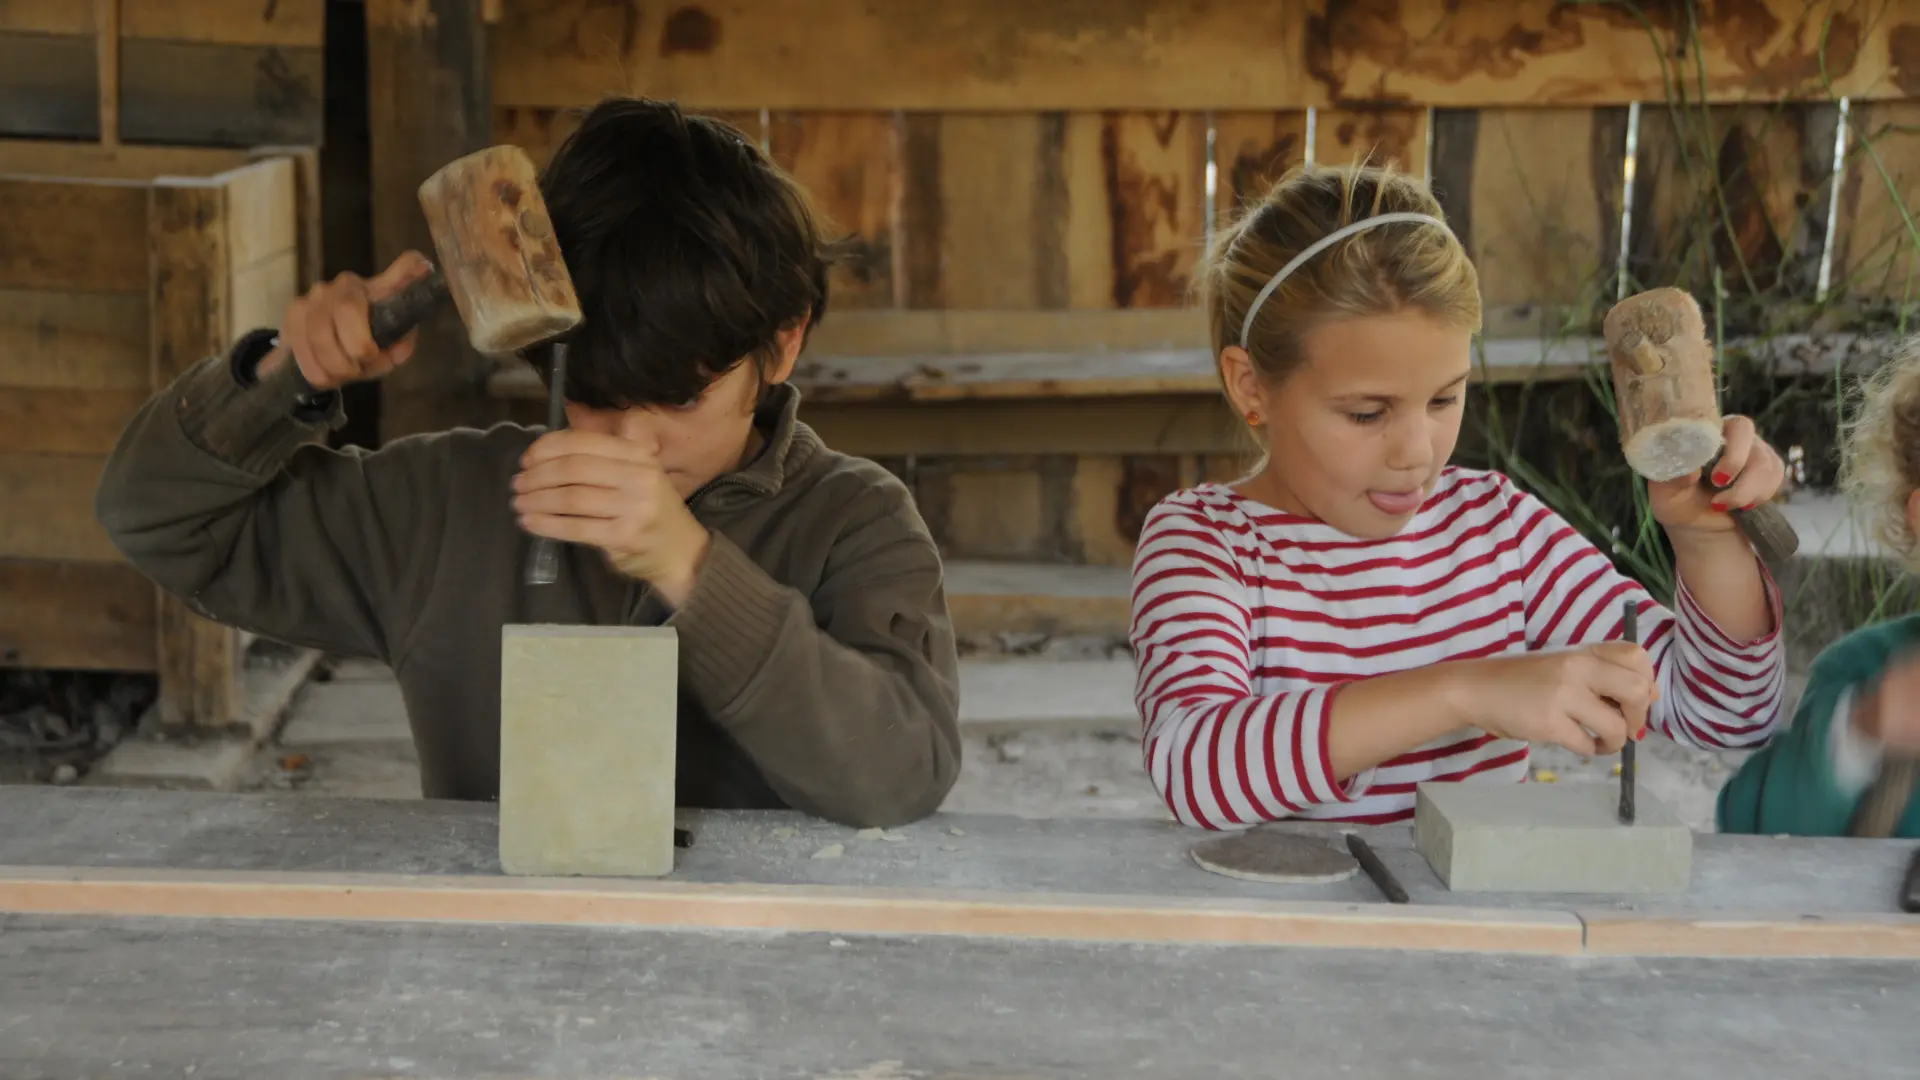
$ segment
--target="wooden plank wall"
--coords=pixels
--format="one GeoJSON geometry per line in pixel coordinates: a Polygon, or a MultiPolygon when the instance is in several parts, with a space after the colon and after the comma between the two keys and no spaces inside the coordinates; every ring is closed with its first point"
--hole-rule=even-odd
{"type": "MultiPolygon", "coordinates": [[[[743,0],[720,7],[565,0],[505,0],[489,38],[494,136],[547,156],[587,106],[606,94],[648,94],[736,124],[798,178],[851,243],[852,258],[834,274],[832,312],[812,341],[814,356],[916,359],[980,352],[1079,352],[1092,375],[1107,351],[1205,353],[1207,330],[1193,303],[1193,270],[1211,231],[1297,163],[1389,162],[1430,179],[1479,272],[1489,338],[1534,339],[1591,333],[1621,290],[1672,282],[1710,297],[1717,269],[1732,319],[1788,318],[1814,302],[1832,224],[1831,289],[1870,281],[1880,297],[1920,299],[1920,229],[1898,249],[1920,164],[1920,2],[1912,0],[1763,0],[1685,5],[1454,4],[1446,1],[1072,5],[991,2],[953,10],[858,0],[743,0]],[[1832,138],[1840,95],[1852,99],[1851,129],[1874,129],[1888,179],[1868,178],[1856,134],[1831,224],[1832,138]]],[[[821,428],[912,464],[924,510],[968,553],[1126,562],[1140,508],[1174,485],[1232,475],[1246,460],[1200,428],[1232,419],[1187,389],[1188,397],[1066,403],[1001,401],[986,415],[968,404],[810,406],[821,428]]]]}
{"type": "MultiPolygon", "coordinates": [[[[317,146],[322,140],[324,100],[323,53],[325,0],[121,0],[117,49],[118,96],[111,103],[122,141],[184,145],[250,146],[266,144],[317,146]]],[[[8,0],[0,8],[0,124],[9,135],[101,140],[99,5],[86,0],[8,0]]]]}
{"type": "MultiPolygon", "coordinates": [[[[94,516],[93,498],[106,456],[131,417],[156,388],[192,363],[223,348],[239,331],[276,320],[303,282],[302,159],[280,155],[248,164],[246,152],[143,153],[127,147],[100,162],[108,177],[0,175],[0,388],[0,527],[0,665],[161,670],[163,699],[177,716],[218,724],[232,713],[238,673],[233,634],[157,597],[153,586],[123,561],[94,516]],[[193,163],[222,170],[211,177],[131,178],[141,159],[168,172],[193,163]]],[[[0,143],[0,166],[20,148],[0,143]]]]}

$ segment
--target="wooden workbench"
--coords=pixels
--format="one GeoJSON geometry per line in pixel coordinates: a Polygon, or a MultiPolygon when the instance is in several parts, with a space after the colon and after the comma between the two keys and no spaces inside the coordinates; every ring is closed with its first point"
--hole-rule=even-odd
{"type": "Polygon", "coordinates": [[[876,838],[790,814],[688,813],[695,840],[666,881],[536,881],[499,875],[491,805],[0,787],[0,1077],[138,1076],[220,1077],[797,1077],[1262,1076],[1430,1076],[1920,1076],[1920,919],[1896,914],[1892,897],[1911,843],[1699,836],[1690,894],[1642,899],[1450,895],[1431,875],[1403,828],[1365,830],[1414,902],[1387,906],[1364,876],[1329,886],[1281,887],[1224,879],[1195,869],[1185,851],[1201,834],[1169,823],[941,816],[876,838]]]}

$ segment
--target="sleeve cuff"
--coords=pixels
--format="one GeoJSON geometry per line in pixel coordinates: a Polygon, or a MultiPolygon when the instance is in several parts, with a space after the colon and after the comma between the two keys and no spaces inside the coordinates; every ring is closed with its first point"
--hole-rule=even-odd
{"type": "Polygon", "coordinates": [[[1837,788],[1849,798],[1856,798],[1864,794],[1874,781],[1878,773],[1883,748],[1878,742],[1863,734],[1853,725],[1851,713],[1856,694],[1851,690],[1842,693],[1829,720],[1827,747],[1830,774],[1837,788]]]}
{"type": "Polygon", "coordinates": [[[665,621],[680,634],[682,672],[691,691],[718,717],[727,713],[744,697],[779,645],[797,594],[775,581],[726,536],[713,531],[708,552],[688,600],[665,621]]]}
{"type": "Polygon", "coordinates": [[[1318,703],[1318,723],[1316,739],[1322,776],[1327,789],[1333,797],[1325,802],[1333,804],[1354,802],[1366,793],[1374,781],[1376,769],[1371,767],[1361,771],[1343,783],[1336,779],[1329,748],[1332,712],[1335,698],[1349,683],[1343,682],[1328,687],[1318,703]]]}
{"type": "Polygon", "coordinates": [[[250,386],[241,384],[228,357],[208,357],[189,369],[172,386],[177,420],[188,439],[205,452],[256,477],[265,477],[283,465],[296,449],[324,431],[341,426],[346,421],[338,392],[319,396],[290,361],[250,386]]]}
{"type": "Polygon", "coordinates": [[[1700,607],[1683,578],[1676,578],[1676,613],[1689,627],[1698,631],[1701,642],[1719,651],[1741,656],[1763,655],[1779,643],[1784,621],[1783,599],[1778,585],[1766,564],[1755,555],[1754,562],[1759,570],[1768,607],[1772,629],[1762,636],[1743,643],[1737,642],[1700,607]]]}

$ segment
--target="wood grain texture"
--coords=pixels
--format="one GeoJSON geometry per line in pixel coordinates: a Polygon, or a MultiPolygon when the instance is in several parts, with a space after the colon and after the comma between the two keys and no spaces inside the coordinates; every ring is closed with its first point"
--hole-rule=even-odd
{"type": "Polygon", "coordinates": [[[102,145],[108,147],[117,146],[120,140],[119,117],[120,82],[121,0],[93,0],[96,29],[94,36],[95,42],[99,105],[99,138],[102,145]]]}
{"type": "Polygon", "coordinates": [[[1835,225],[1834,292],[1859,302],[1894,301],[1911,305],[1920,294],[1920,207],[1913,194],[1920,189],[1920,101],[1871,103],[1857,108],[1848,125],[1848,152],[1845,160],[1839,215],[1835,225]]]}
{"type": "MultiPolygon", "coordinates": [[[[417,188],[444,164],[488,146],[494,125],[487,52],[488,31],[473,0],[368,0],[365,6],[368,36],[374,263],[382,268],[406,250],[433,252],[432,239],[418,201],[417,188]]],[[[486,367],[471,347],[455,310],[449,305],[421,327],[417,356],[382,382],[381,439],[484,421],[487,415],[481,377],[486,367]]],[[[510,30],[494,37],[503,43],[514,36],[510,30]]]]}
{"type": "Polygon", "coordinates": [[[231,341],[256,328],[279,327],[290,304],[300,293],[302,271],[297,250],[287,249],[233,271],[229,286],[227,340],[231,341]]]}
{"type": "Polygon", "coordinates": [[[299,249],[300,220],[297,167],[292,158],[275,156],[214,178],[226,188],[226,208],[228,240],[227,259],[235,272],[299,249]]]}
{"type": "Polygon", "coordinates": [[[1716,267],[1732,296],[1781,295],[1812,276],[1798,265],[1818,260],[1825,233],[1803,227],[1804,215],[1825,212],[1825,188],[1806,184],[1802,164],[1807,155],[1805,106],[1716,106],[1704,109],[1645,108],[1641,113],[1629,269],[1642,285],[1672,284],[1709,297],[1716,267]]]}
{"type": "Polygon", "coordinates": [[[1361,164],[1390,165],[1398,171],[1422,178],[1426,173],[1429,109],[1423,108],[1377,107],[1316,109],[1313,157],[1316,164],[1339,167],[1361,164]]]}
{"type": "MultiPolygon", "coordinates": [[[[120,0],[119,27],[122,37],[233,44],[319,47],[324,43],[324,0],[120,0]]],[[[92,36],[103,23],[99,6],[70,0],[8,0],[0,5],[0,30],[92,36]]]]}
{"type": "Polygon", "coordinates": [[[148,348],[148,297],[143,283],[139,292],[109,293],[0,289],[0,387],[36,387],[90,390],[149,390],[151,383],[148,348]]]}
{"type": "MultiPolygon", "coordinates": [[[[150,237],[152,276],[150,299],[153,386],[165,385],[195,363],[226,348],[232,324],[232,202],[227,184],[206,180],[162,180],[150,188],[150,237]]],[[[157,617],[156,659],[160,678],[159,713],[162,724],[224,728],[240,716],[240,657],[235,631],[200,617],[175,596],[162,596],[157,617]]]]}
{"type": "Polygon", "coordinates": [[[155,668],[155,627],[157,591],[137,570],[125,563],[0,559],[0,593],[7,601],[0,605],[0,665],[29,668],[146,671],[155,668]]]}
{"type": "Polygon", "coordinates": [[[1624,171],[1624,111],[1548,108],[1440,112],[1435,137],[1434,184],[1453,227],[1474,260],[1479,277],[1486,333],[1495,337],[1553,336],[1591,331],[1613,299],[1624,171]]]}
{"type": "Polygon", "coordinates": [[[380,875],[0,867],[0,910],[18,913],[112,915],[176,918],[237,918],[465,922],[497,924],[631,926],[686,929],[735,929],[1151,943],[1193,943],[1554,955],[1577,955],[1581,942],[1580,921],[1566,913],[1445,907],[1373,906],[1303,901],[1210,900],[759,885],[712,885],[614,880],[459,878],[410,878],[380,875]]]}
{"type": "Polygon", "coordinates": [[[147,217],[145,188],[133,183],[0,178],[0,270],[0,288],[120,292],[144,289],[147,278],[147,217]]]}
{"type": "MultiPolygon", "coordinates": [[[[0,30],[0,133],[17,137],[54,137],[97,140],[99,136],[100,103],[96,45],[91,35],[82,36],[0,30]]],[[[63,0],[71,8],[88,8],[78,0],[63,0]]]]}
{"type": "Polygon", "coordinates": [[[1067,260],[1068,288],[1075,307],[1168,308],[1189,306],[1192,274],[1205,239],[1206,215],[1207,122],[1203,114],[1108,112],[1069,114],[1065,197],[1071,208],[1067,260]]]}
{"type": "Polygon", "coordinates": [[[1735,913],[1690,918],[1672,915],[1629,914],[1599,910],[1579,910],[1579,914],[1586,927],[1586,951],[1596,955],[1625,955],[1649,957],[1686,957],[1920,959],[1920,921],[1901,914],[1861,914],[1840,918],[1742,917],[1735,913]]]}
{"type": "Polygon", "coordinates": [[[36,387],[16,388],[0,387],[0,453],[21,453],[103,455],[110,453],[129,420],[150,395],[143,389],[103,390],[52,389],[36,387]]]}
{"type": "Polygon", "coordinates": [[[1024,310],[1063,306],[1066,288],[1061,215],[1050,189],[1059,182],[1065,131],[1056,118],[1029,114],[956,114],[907,118],[902,139],[902,211],[897,233],[899,304],[904,307],[1024,310]]]}
{"type": "Polygon", "coordinates": [[[1196,6],[1129,2],[1079,8],[998,0],[938,10],[900,0],[741,0],[721,8],[596,0],[519,0],[508,5],[499,28],[495,95],[503,105],[580,105],[611,92],[640,93],[718,108],[973,110],[1135,110],[1268,109],[1414,103],[1451,107],[1544,104],[1602,105],[1666,99],[1672,78],[1688,80],[1688,97],[1730,101],[1787,96],[1886,98],[1909,96],[1920,73],[1919,11],[1874,0],[1716,0],[1696,6],[1697,46],[1677,5],[1580,5],[1533,0],[1501,6],[1414,0],[1369,4],[1235,0],[1196,6]],[[1684,42],[1688,65],[1671,63],[1684,42]]]}
{"type": "Polygon", "coordinates": [[[324,141],[324,58],[319,47],[285,48],[256,45],[133,39],[122,42],[121,117],[123,139],[151,142],[244,147],[266,144],[319,145],[324,141]]]}
{"type": "Polygon", "coordinates": [[[1216,189],[1216,213],[1220,222],[1229,220],[1237,208],[1250,201],[1258,203],[1287,170],[1305,163],[1307,150],[1308,115],[1305,109],[1275,112],[1245,111],[1218,112],[1214,115],[1215,143],[1214,158],[1219,168],[1216,189]]]}
{"type": "Polygon", "coordinates": [[[121,557],[94,516],[93,499],[104,464],[104,456],[0,452],[0,505],[7,509],[0,517],[0,557],[118,561],[121,557]]]}
{"type": "Polygon", "coordinates": [[[1242,2],[1193,7],[1138,3],[1072,8],[997,0],[948,9],[898,1],[862,5],[844,0],[749,0],[719,8],[657,4],[606,4],[585,0],[518,0],[508,5],[497,37],[495,98],[514,106],[582,104],[614,91],[675,99],[699,107],[848,110],[1013,110],[1202,108],[1234,99],[1297,100],[1311,92],[1301,67],[1275,58],[1303,55],[1304,8],[1297,5],[1264,5],[1242,2]]]}
{"type": "Polygon", "coordinates": [[[772,158],[811,193],[832,236],[846,239],[845,261],[834,267],[829,280],[830,311],[866,308],[886,308],[894,305],[893,249],[901,180],[898,121],[892,113],[781,113],[771,114],[766,137],[772,158]]]}
{"type": "Polygon", "coordinates": [[[0,174],[97,179],[149,180],[162,175],[210,176],[246,165],[250,159],[248,151],[226,148],[129,145],[106,147],[97,144],[33,139],[0,139],[0,174]]]}

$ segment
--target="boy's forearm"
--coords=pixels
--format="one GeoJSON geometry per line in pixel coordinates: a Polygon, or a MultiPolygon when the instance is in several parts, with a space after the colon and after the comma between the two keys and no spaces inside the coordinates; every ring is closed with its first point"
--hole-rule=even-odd
{"type": "Polygon", "coordinates": [[[1727,636],[1740,643],[1760,639],[1776,629],[1759,560],[1741,532],[1697,534],[1675,530],[1669,534],[1675,555],[1676,571],[1697,605],[1727,636]]]}
{"type": "MultiPolygon", "coordinates": [[[[913,821],[937,809],[958,775],[957,671],[948,639],[929,648],[874,621],[854,619],[822,628],[805,596],[776,582],[725,537],[715,535],[693,594],[668,622],[681,633],[682,675],[689,689],[747,753],[776,792],[797,809],[848,824],[883,827],[913,821]]],[[[876,580],[872,590],[906,586],[876,580]]],[[[929,572],[927,592],[937,580],[937,569],[929,572]]],[[[864,600],[847,596],[845,603],[857,607],[864,600]]]]}

